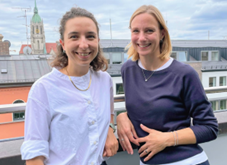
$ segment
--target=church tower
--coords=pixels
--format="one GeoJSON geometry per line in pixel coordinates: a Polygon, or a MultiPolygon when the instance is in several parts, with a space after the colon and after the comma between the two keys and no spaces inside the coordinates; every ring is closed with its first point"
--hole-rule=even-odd
{"type": "Polygon", "coordinates": [[[45,38],[45,34],[44,30],[43,21],[39,15],[38,13],[38,9],[36,5],[36,0],[35,1],[34,14],[31,21],[30,26],[30,34],[31,40],[32,54],[46,54],[45,38]]]}

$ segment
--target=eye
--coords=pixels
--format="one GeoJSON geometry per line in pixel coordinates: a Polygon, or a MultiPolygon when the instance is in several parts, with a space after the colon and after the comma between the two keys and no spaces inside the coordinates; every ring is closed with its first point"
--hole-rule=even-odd
{"type": "Polygon", "coordinates": [[[153,33],[154,31],[155,30],[149,29],[145,31],[148,33],[153,33]]]}
{"type": "Polygon", "coordinates": [[[131,31],[133,32],[131,33],[139,33],[139,30],[135,29],[131,31]]]}
{"type": "Polygon", "coordinates": [[[88,35],[87,38],[90,39],[95,39],[96,38],[95,35],[88,35]]]}
{"type": "Polygon", "coordinates": [[[69,39],[74,39],[78,38],[78,36],[74,35],[73,35],[69,37],[71,38],[69,39]]]}

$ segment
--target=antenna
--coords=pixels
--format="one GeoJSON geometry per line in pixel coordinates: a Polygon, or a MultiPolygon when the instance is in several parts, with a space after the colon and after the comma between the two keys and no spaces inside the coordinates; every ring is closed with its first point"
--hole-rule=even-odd
{"type": "Polygon", "coordinates": [[[111,22],[111,18],[110,21],[110,30],[111,42],[111,48],[113,46],[112,39],[112,31],[111,22]]]}
{"type": "Polygon", "coordinates": [[[208,29],[208,41],[210,37],[210,31],[208,29]]]}
{"type": "MultiPolygon", "coordinates": [[[[28,48],[28,42],[29,38],[28,35],[28,31],[27,27],[29,27],[27,24],[27,11],[31,11],[31,7],[27,8],[25,8],[13,7],[13,9],[19,9],[25,12],[25,15],[21,16],[17,16],[20,17],[24,17],[25,19],[26,32],[27,46],[28,48]]],[[[24,24],[23,23],[23,25],[24,25],[24,24]]]]}

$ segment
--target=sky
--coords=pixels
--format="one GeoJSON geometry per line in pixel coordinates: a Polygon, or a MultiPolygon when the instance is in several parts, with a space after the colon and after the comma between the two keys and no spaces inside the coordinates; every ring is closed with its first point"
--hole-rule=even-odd
{"type": "MultiPolygon", "coordinates": [[[[154,5],[160,10],[167,24],[169,30],[170,36],[172,40],[207,40],[209,35],[209,39],[220,40],[227,39],[227,0],[192,0],[188,1],[184,0],[36,0],[39,15],[43,19],[46,42],[52,43],[59,40],[59,34],[58,30],[60,21],[63,15],[73,7],[79,7],[84,8],[94,14],[100,26],[100,39],[111,39],[110,26],[110,20],[111,18],[112,39],[130,39],[129,21],[131,16],[136,9],[143,5],[154,5]]],[[[0,33],[4,36],[3,41],[8,39],[11,43],[10,52],[11,55],[19,54],[19,51],[22,44],[27,44],[25,17],[24,18],[25,12],[23,9],[30,8],[27,12],[27,20],[28,26],[30,25],[30,21],[34,13],[35,0],[0,0],[0,33]]],[[[30,35],[30,26],[28,28],[28,38],[30,35]]]]}

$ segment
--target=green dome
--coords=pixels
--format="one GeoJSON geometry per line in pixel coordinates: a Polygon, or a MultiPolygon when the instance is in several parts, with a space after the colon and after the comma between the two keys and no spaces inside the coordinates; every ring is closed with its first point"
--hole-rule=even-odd
{"type": "Polygon", "coordinates": [[[42,21],[40,16],[38,14],[34,14],[32,18],[32,22],[35,23],[40,23],[42,21]]]}
{"type": "Polygon", "coordinates": [[[40,23],[42,21],[41,18],[38,13],[38,9],[36,5],[36,0],[35,2],[34,15],[33,14],[32,21],[34,23],[40,23]]]}

